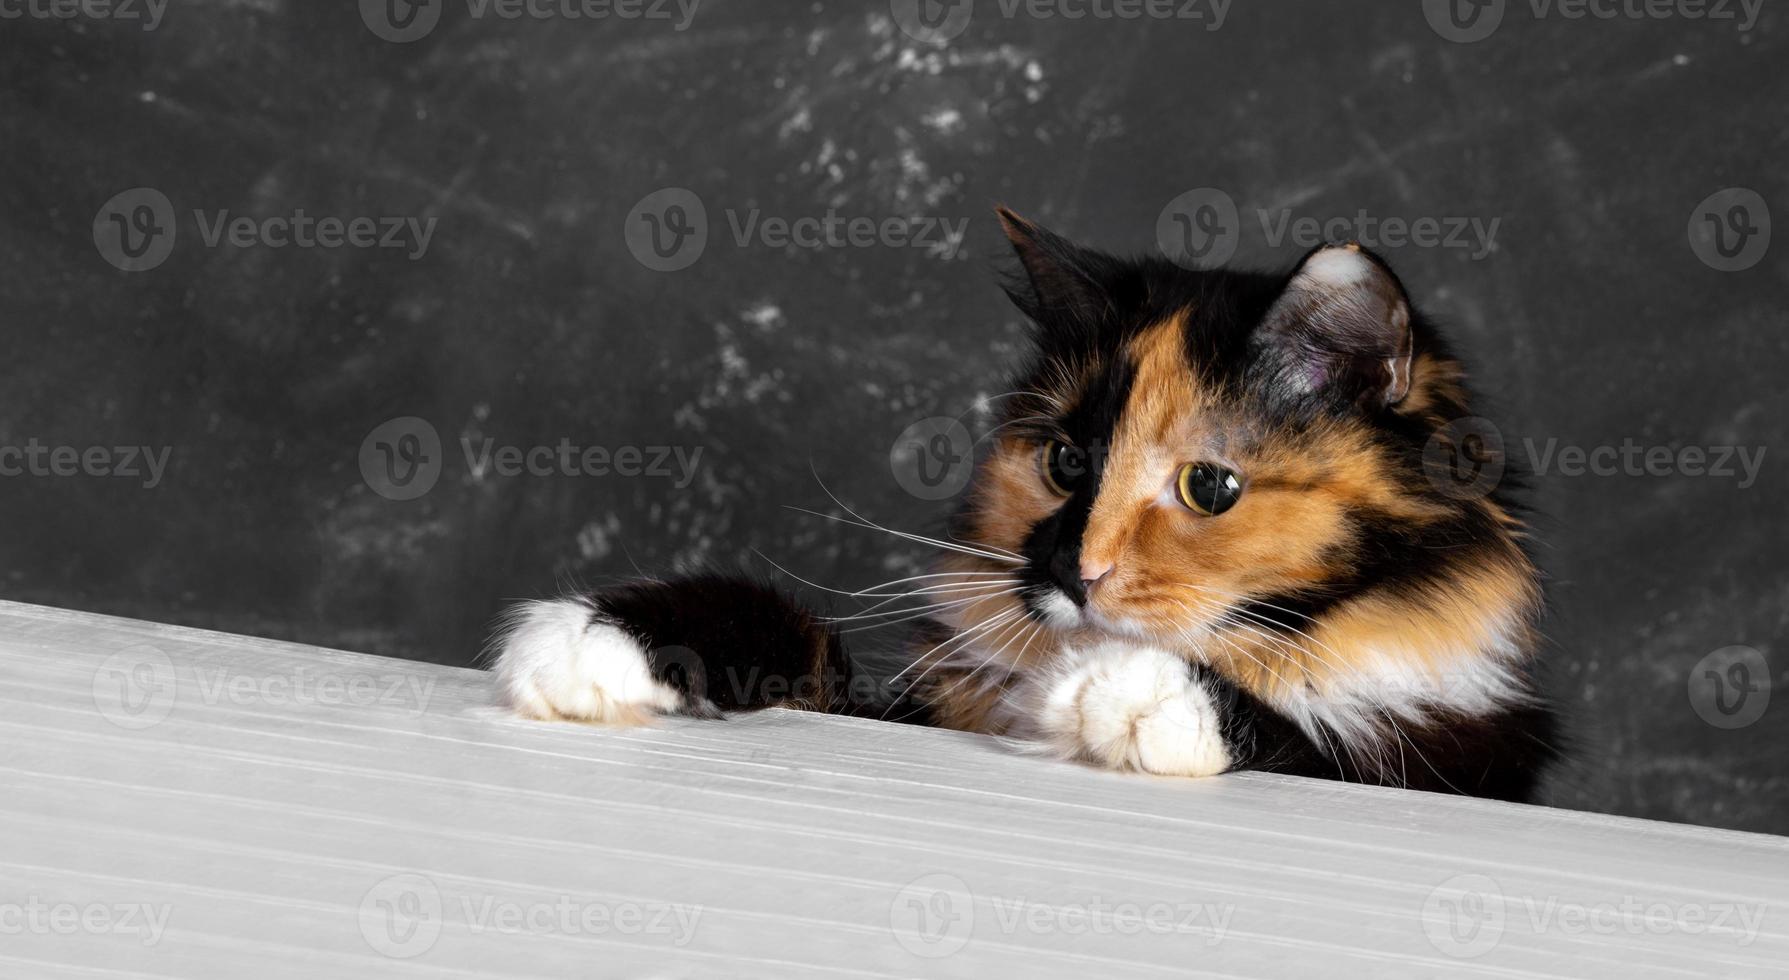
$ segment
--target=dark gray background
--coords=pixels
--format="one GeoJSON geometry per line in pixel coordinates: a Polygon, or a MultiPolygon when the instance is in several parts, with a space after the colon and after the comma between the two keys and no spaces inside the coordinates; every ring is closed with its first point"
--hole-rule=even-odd
{"type": "Polygon", "coordinates": [[[1150,250],[1164,204],[1194,187],[1221,187],[1244,211],[1239,261],[1289,263],[1302,248],[1264,242],[1253,213],[1500,218],[1494,253],[1411,247],[1386,249],[1420,301],[1453,325],[1509,441],[1767,448],[1756,485],[1705,476],[1541,477],[1533,500],[1553,597],[1550,687],[1571,712],[1582,743],[1550,794],[1561,805],[1759,830],[1789,832],[1789,700],[1781,642],[1789,611],[1781,449],[1785,410],[1784,246],[1743,272],[1718,272],[1696,258],[1686,230],[1698,202],[1723,187],[1750,187],[1788,214],[1789,85],[1781,9],[1767,3],[1759,23],[1538,17],[1526,2],[1510,4],[1495,35],[1471,45],[1442,40],[1416,3],[1235,3],[1224,22],[1007,19],[983,0],[965,34],[943,45],[901,34],[882,3],[703,2],[687,31],[661,21],[472,20],[457,1],[428,38],[398,45],[373,35],[352,3],[176,1],[157,31],[111,22],[0,21],[4,181],[0,181],[1,445],[170,446],[170,472],[154,490],[124,478],[0,477],[0,596],[416,658],[466,664],[505,599],[694,562],[754,561],[753,548],[825,585],[863,587],[917,567],[919,550],[784,509],[829,504],[812,471],[863,513],[899,527],[932,526],[948,506],[907,495],[891,476],[890,445],[907,424],[937,414],[978,422],[1022,336],[990,273],[1004,249],[989,207],[1002,201],[1084,241],[1121,250],[1150,250]],[[306,212],[439,219],[429,251],[205,247],[191,210],[264,216],[306,212]],[[733,243],[726,210],[791,218],[847,214],[968,219],[968,241],[955,259],[911,248],[782,249],[733,243]],[[514,445],[700,446],[697,480],[472,476],[460,438],[514,445]],[[714,226],[702,258],[683,272],[652,272],[629,253],[623,223],[641,197],[670,185],[698,193],[714,226]],[[1774,662],[1779,700],[1749,727],[1722,731],[1698,717],[1686,686],[1704,655],[1740,643],[1774,662]],[[95,248],[94,215],[114,194],[145,185],[166,193],[180,217],[174,253],[153,271],[119,272],[95,248]],[[394,502],[370,490],[358,461],[369,431],[401,415],[428,419],[445,443],[440,481],[421,499],[394,502]]]}

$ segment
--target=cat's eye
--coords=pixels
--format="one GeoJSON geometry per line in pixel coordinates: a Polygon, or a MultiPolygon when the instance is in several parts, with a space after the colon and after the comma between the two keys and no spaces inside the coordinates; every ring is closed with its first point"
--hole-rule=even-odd
{"type": "Polygon", "coordinates": [[[1215,516],[1224,512],[1236,503],[1243,490],[1242,482],[1235,473],[1219,465],[1208,463],[1189,463],[1182,467],[1177,478],[1178,496],[1184,505],[1202,516],[1215,516]]]}
{"type": "Polygon", "coordinates": [[[1085,457],[1081,450],[1055,439],[1044,442],[1040,452],[1039,467],[1044,481],[1051,490],[1064,497],[1071,495],[1086,470],[1085,457]]]}

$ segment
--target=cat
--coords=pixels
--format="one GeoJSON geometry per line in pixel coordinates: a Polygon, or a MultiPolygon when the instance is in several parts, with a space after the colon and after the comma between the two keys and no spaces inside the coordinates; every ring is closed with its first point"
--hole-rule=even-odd
{"type": "Polygon", "coordinates": [[[1503,480],[1484,493],[1460,492],[1433,464],[1464,450],[1454,421],[1471,417],[1463,368],[1383,259],[1354,243],[1317,247],[1284,273],[1186,269],[1161,257],[1126,259],[1079,245],[1003,208],[997,212],[1018,261],[1004,288],[1032,326],[1035,352],[998,403],[998,422],[947,537],[931,540],[946,556],[933,573],[896,583],[925,605],[903,664],[883,672],[845,650],[836,624],[772,586],[743,576],[705,573],[517,606],[493,640],[494,670],[503,699],[524,717],[639,725],[662,713],[712,717],[771,704],[874,717],[898,716],[950,728],[1001,735],[1055,755],[1113,769],[1196,777],[1246,769],[1516,800],[1527,799],[1558,749],[1554,715],[1533,680],[1543,596],[1524,524],[1503,480]]]}

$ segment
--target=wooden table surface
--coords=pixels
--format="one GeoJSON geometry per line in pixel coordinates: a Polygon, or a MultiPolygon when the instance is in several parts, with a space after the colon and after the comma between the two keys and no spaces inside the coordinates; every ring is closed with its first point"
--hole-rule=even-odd
{"type": "Polygon", "coordinates": [[[1112,977],[1125,976],[1746,977],[1789,974],[1789,839],[1257,774],[1196,781],[1115,775],[1025,756],[990,738],[783,711],[629,731],[515,721],[494,710],[483,673],[10,603],[0,603],[0,977],[182,978],[770,976],[1112,977]]]}

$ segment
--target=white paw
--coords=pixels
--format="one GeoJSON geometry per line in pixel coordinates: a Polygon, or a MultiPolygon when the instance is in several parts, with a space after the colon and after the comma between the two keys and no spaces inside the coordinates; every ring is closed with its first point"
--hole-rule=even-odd
{"type": "Polygon", "coordinates": [[[1232,762],[1220,732],[1218,712],[1208,692],[1193,679],[1185,660],[1156,648],[1117,643],[1065,652],[1043,688],[1037,719],[1045,741],[1063,754],[1109,768],[1139,770],[1163,775],[1206,776],[1224,772],[1232,762]]]}
{"type": "Polygon", "coordinates": [[[526,602],[511,610],[497,640],[498,653],[492,668],[503,701],[524,717],[548,720],[561,719],[621,725],[641,725],[656,715],[677,710],[684,700],[677,690],[654,680],[644,645],[635,637],[599,617],[593,604],[577,599],[526,602]]]}

